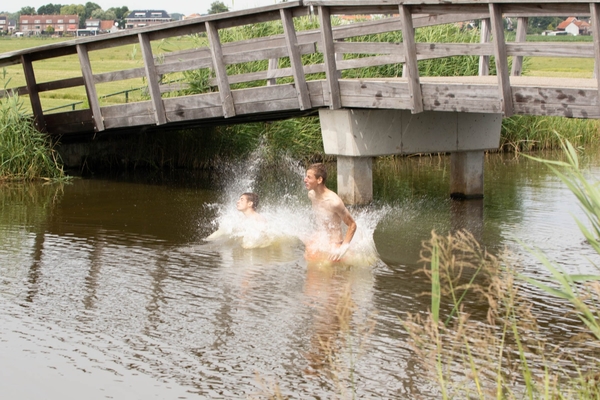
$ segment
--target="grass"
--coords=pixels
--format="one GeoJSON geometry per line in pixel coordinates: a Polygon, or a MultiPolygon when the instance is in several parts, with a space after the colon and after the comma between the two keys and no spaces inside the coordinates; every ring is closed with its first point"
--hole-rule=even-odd
{"type": "Polygon", "coordinates": [[[15,96],[0,99],[0,144],[0,182],[15,181],[31,181],[35,180],[58,181],[67,179],[62,168],[58,154],[54,149],[47,136],[37,130],[32,119],[24,116],[19,98],[15,96]]]}
{"type": "MultiPolygon", "coordinates": [[[[142,56],[138,45],[127,45],[118,47],[89,52],[90,59],[94,73],[101,73],[143,67],[142,56]]],[[[77,54],[33,62],[37,83],[82,76],[77,54]]],[[[39,93],[44,110],[80,102],[87,104],[84,86],[39,93]]],[[[65,41],[67,39],[55,38],[11,38],[0,38],[0,53],[3,53],[65,41]]],[[[142,78],[133,79],[106,83],[97,85],[97,92],[100,97],[127,90],[147,86],[142,78]]],[[[180,37],[168,40],[152,42],[153,51],[155,55],[170,51],[188,49],[194,47],[195,41],[188,37],[180,37]]],[[[10,88],[26,85],[24,74],[21,65],[15,65],[4,68],[0,73],[0,85],[10,88]]],[[[123,95],[103,99],[100,104],[123,103],[125,99],[123,95]]],[[[141,91],[135,91],[130,94],[129,101],[137,101],[144,99],[141,91]]],[[[26,111],[30,113],[30,107],[28,103],[24,105],[26,111]]],[[[77,105],[78,110],[82,105],[77,105]]]]}
{"type": "MultiPolygon", "coordinates": [[[[427,374],[437,383],[441,398],[516,399],[600,399],[600,376],[597,372],[600,365],[596,357],[600,341],[600,275],[571,275],[538,251],[529,249],[549,272],[549,278],[524,277],[505,255],[492,255],[479,245],[470,233],[462,231],[442,237],[433,232],[430,240],[423,245],[421,261],[426,265],[422,270],[431,280],[431,310],[424,314],[410,314],[402,321],[410,337],[410,344],[427,374]],[[569,339],[548,341],[543,331],[545,323],[537,319],[534,311],[540,294],[554,298],[553,307],[580,318],[581,325],[576,329],[582,333],[569,339]],[[485,312],[475,305],[485,304],[485,312]]],[[[577,221],[588,243],[600,254],[600,187],[598,182],[590,182],[580,168],[577,152],[568,140],[559,139],[566,161],[548,161],[537,159],[550,167],[578,198],[587,216],[587,222],[577,221]]]]}

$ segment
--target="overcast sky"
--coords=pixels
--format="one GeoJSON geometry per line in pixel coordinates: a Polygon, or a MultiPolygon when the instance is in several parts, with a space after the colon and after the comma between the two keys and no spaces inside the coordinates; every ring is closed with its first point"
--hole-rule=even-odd
{"type": "MultiPolygon", "coordinates": [[[[59,4],[63,5],[78,4],[84,4],[90,1],[97,4],[104,10],[114,7],[118,7],[127,6],[129,10],[166,10],[169,14],[178,13],[188,15],[195,13],[201,14],[205,14],[214,0],[109,0],[40,0],[23,0],[18,2],[2,2],[5,4],[0,5],[0,11],[16,12],[25,6],[29,6],[33,7],[37,10],[41,6],[49,4],[59,4]],[[8,7],[8,9],[3,8],[8,7]]],[[[232,11],[239,10],[263,6],[276,4],[277,0],[220,0],[232,11]]]]}

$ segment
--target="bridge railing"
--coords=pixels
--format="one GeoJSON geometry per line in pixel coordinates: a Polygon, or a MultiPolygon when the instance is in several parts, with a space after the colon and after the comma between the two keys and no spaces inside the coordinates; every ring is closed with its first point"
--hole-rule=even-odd
{"type": "MultiPolygon", "coordinates": [[[[1,90],[0,95],[15,92],[29,97],[36,123],[40,129],[59,134],[89,130],[97,131],[130,126],[175,123],[201,119],[211,120],[286,111],[297,112],[320,108],[365,107],[410,109],[415,113],[431,108],[439,94],[427,90],[419,73],[419,62],[429,59],[451,57],[479,57],[478,76],[489,75],[492,56],[497,85],[495,91],[486,90],[471,96],[474,86],[454,87],[451,95],[461,99],[461,110],[478,112],[483,97],[493,98],[499,111],[510,117],[515,111],[510,76],[521,75],[523,57],[581,57],[594,59],[594,77],[598,75],[600,52],[599,32],[600,0],[539,1],[521,0],[483,3],[479,0],[414,0],[312,1],[290,2],[248,10],[231,12],[47,45],[0,55],[0,67],[21,64],[27,85],[1,90]],[[592,43],[525,42],[527,18],[539,16],[572,16],[591,16],[592,43]],[[473,20],[480,21],[480,41],[468,43],[443,43],[417,40],[415,33],[418,29],[437,25],[454,24],[473,20]],[[142,67],[96,73],[89,53],[128,45],[140,46],[143,63],[142,67]],[[148,96],[142,101],[103,105],[97,91],[98,85],[132,79],[145,80],[148,96]],[[90,109],[51,114],[42,112],[43,92],[84,87],[90,109]],[[75,55],[81,67],[81,76],[42,82],[36,82],[34,65],[45,60],[71,57],[75,55]],[[344,71],[365,69],[385,65],[397,66],[400,83],[393,87],[382,80],[379,84],[361,85],[360,79],[342,79],[344,71]],[[157,42],[191,36],[198,38],[192,49],[157,53],[157,42]],[[226,34],[242,26],[249,31],[258,30],[262,23],[277,23],[279,33],[250,39],[226,34]],[[201,88],[191,88],[189,84],[163,84],[163,76],[178,76],[193,74],[201,78],[201,88]],[[503,23],[506,17],[518,19],[515,42],[506,42],[503,23]],[[308,29],[299,29],[301,19],[309,19],[308,29]],[[235,67],[253,63],[256,67],[250,71],[235,67]],[[380,38],[386,34],[396,35],[392,43],[380,38]],[[399,96],[385,94],[392,91],[402,92],[399,96]],[[349,19],[358,19],[362,22],[345,23],[349,19]]],[[[447,99],[445,105],[437,105],[441,111],[456,109],[459,105],[447,99]]],[[[588,106],[598,108],[597,96],[588,106]]]]}

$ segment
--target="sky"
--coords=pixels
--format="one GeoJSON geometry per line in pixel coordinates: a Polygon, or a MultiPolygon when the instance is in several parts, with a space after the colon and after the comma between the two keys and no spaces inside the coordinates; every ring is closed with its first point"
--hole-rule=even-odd
{"type": "MultiPolygon", "coordinates": [[[[118,7],[127,6],[129,10],[165,10],[168,14],[178,13],[188,15],[195,13],[201,14],[205,14],[214,0],[114,0],[21,0],[23,1],[11,3],[16,7],[3,10],[8,4],[0,5],[0,11],[16,12],[25,6],[30,6],[36,9],[44,5],[51,4],[59,4],[63,5],[78,4],[84,4],[90,1],[97,4],[104,10],[114,7],[118,7]]],[[[220,0],[232,11],[276,4],[277,0],[220,0]]]]}

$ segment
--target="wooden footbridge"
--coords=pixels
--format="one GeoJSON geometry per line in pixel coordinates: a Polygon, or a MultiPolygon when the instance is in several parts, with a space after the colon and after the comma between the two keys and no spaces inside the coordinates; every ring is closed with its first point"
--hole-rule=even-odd
{"type": "Polygon", "coordinates": [[[600,118],[597,79],[536,78],[520,76],[523,57],[587,57],[595,59],[595,76],[600,65],[599,16],[600,2],[585,0],[543,1],[521,0],[414,0],[308,1],[289,2],[253,9],[212,15],[154,26],[85,38],[1,54],[0,67],[21,63],[27,86],[5,89],[2,94],[12,91],[28,96],[38,127],[53,135],[66,135],[151,125],[245,122],[308,114],[322,108],[404,109],[416,114],[425,111],[448,111],[565,116],[583,118],[600,118]],[[536,16],[572,16],[590,16],[594,43],[525,42],[526,18],[536,16]],[[424,43],[415,41],[415,29],[435,25],[464,22],[481,19],[481,39],[479,43],[424,43]],[[95,74],[89,54],[98,50],[133,44],[139,45],[144,59],[144,67],[95,74]],[[480,56],[479,76],[431,78],[419,75],[419,60],[454,56],[480,56]],[[149,100],[115,105],[101,105],[95,85],[140,77],[145,78],[149,100]],[[63,112],[44,113],[39,93],[84,85],[89,109],[63,112]],[[36,82],[35,67],[37,61],[68,56],[77,53],[81,68],[81,77],[44,82],[36,82]],[[222,42],[220,32],[237,26],[279,21],[283,34],[256,39],[222,42]],[[166,75],[202,69],[210,76],[204,93],[182,94],[181,84],[162,84],[166,75]],[[153,55],[152,42],[193,34],[206,35],[208,46],[153,55]],[[344,78],[344,71],[391,64],[402,65],[402,74],[395,78],[344,78]],[[265,70],[235,75],[233,65],[264,60],[265,70]],[[506,17],[517,18],[516,41],[506,43],[503,22],[506,17]],[[318,29],[299,31],[294,28],[294,20],[302,17],[315,18],[318,29]],[[393,43],[376,41],[379,34],[402,31],[402,42],[393,43]],[[489,76],[488,62],[494,56],[496,76],[489,76]],[[334,24],[338,16],[340,21],[359,20],[363,22],[334,24]],[[352,40],[371,36],[372,40],[352,40]]]}
{"type": "MultiPolygon", "coordinates": [[[[448,113],[507,117],[516,114],[559,116],[581,118],[600,118],[599,86],[600,50],[600,0],[359,0],[301,0],[247,10],[224,13],[58,43],[1,54],[0,67],[22,64],[26,86],[3,89],[1,96],[13,92],[29,97],[37,127],[48,134],[63,137],[146,127],[174,128],[211,124],[231,124],[321,114],[322,118],[337,110],[352,112],[351,118],[369,110],[377,110],[393,119],[396,111],[417,116],[448,113]],[[527,18],[541,16],[590,16],[593,42],[526,42],[527,18]],[[521,76],[524,57],[578,57],[595,59],[593,77],[586,79],[574,79],[521,76]],[[90,53],[125,45],[138,45],[143,57],[143,67],[106,72],[95,72],[90,53]],[[417,29],[438,25],[464,23],[479,20],[480,39],[472,43],[425,42],[416,40],[417,29]],[[97,85],[143,77],[148,95],[143,101],[114,104],[103,103],[97,93],[97,85]],[[460,71],[441,77],[420,76],[419,61],[445,57],[474,57],[479,59],[478,73],[467,77],[460,71]],[[89,108],[63,112],[44,112],[40,93],[84,86],[89,108]],[[82,76],[43,82],[36,81],[35,66],[39,61],[78,55],[82,76]],[[156,42],[196,35],[206,44],[191,49],[156,53],[156,42]],[[226,33],[241,26],[256,32],[263,22],[278,24],[280,34],[250,39],[236,38],[226,33]],[[363,74],[369,67],[390,66],[398,71],[395,77],[378,78],[363,74]],[[507,43],[504,27],[506,17],[517,21],[515,40],[507,43]],[[202,81],[167,83],[169,76],[180,76],[192,70],[202,81]],[[312,21],[304,31],[297,28],[301,19],[312,21]],[[253,72],[241,72],[237,66],[253,64],[253,72]],[[390,42],[388,33],[402,33],[400,40],[390,42]]],[[[401,143],[372,151],[381,138],[366,139],[349,150],[342,149],[341,138],[325,137],[340,124],[338,113],[323,130],[326,151],[344,156],[367,156],[426,151],[460,152],[493,148],[494,139],[465,146],[466,139],[451,138],[451,147],[437,149],[439,138],[431,137],[431,146],[401,138],[401,143]]],[[[349,123],[348,128],[362,136],[365,122],[373,116],[349,123]]],[[[440,128],[447,124],[446,116],[437,123],[440,128]]]]}

